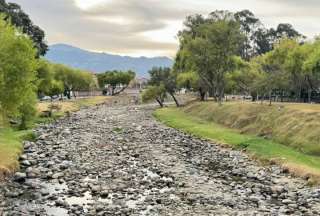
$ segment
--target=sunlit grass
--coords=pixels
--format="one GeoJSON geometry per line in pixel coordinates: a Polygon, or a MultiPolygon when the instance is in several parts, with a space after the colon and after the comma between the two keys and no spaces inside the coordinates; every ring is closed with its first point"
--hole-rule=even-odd
{"type": "MultiPolygon", "coordinates": [[[[69,112],[73,112],[78,110],[83,107],[93,106],[94,105],[103,103],[109,99],[109,97],[103,96],[95,96],[97,97],[92,97],[80,99],[73,100],[59,101],[53,102],[53,105],[54,104],[59,105],[61,108],[60,112],[64,112],[62,113],[69,112]]],[[[49,110],[49,106],[52,104],[51,102],[39,102],[37,106],[38,112],[41,112],[49,110]]]]}

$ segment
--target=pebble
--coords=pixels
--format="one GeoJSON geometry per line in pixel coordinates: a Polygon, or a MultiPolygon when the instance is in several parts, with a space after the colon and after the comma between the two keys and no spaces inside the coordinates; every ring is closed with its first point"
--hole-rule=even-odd
{"type": "Polygon", "coordinates": [[[155,106],[124,106],[118,101],[114,107],[106,105],[85,109],[50,124],[41,126],[34,132],[39,136],[35,142],[24,142],[25,153],[21,157],[22,170],[16,173],[11,180],[0,184],[1,211],[6,215],[40,215],[47,215],[50,208],[50,215],[59,216],[74,215],[189,215],[281,215],[285,214],[298,215],[320,215],[320,189],[308,187],[305,180],[294,178],[275,165],[263,167],[251,159],[243,152],[224,148],[205,139],[199,139],[174,129],[169,128],[158,122],[151,116],[155,106]]]}

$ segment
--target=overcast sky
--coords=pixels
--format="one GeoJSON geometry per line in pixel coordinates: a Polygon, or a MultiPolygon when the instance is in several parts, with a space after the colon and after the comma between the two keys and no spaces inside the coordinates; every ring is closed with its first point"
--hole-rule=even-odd
{"type": "Polygon", "coordinates": [[[222,10],[239,11],[247,8],[256,14],[268,28],[275,26],[280,22],[293,24],[295,28],[305,35],[311,38],[320,33],[320,0],[200,0],[7,0],[20,4],[23,8],[31,17],[34,22],[46,31],[48,44],[61,43],[67,43],[85,49],[124,55],[139,56],[153,56],[164,55],[170,57],[174,56],[178,46],[178,42],[176,36],[177,32],[181,29],[184,18],[188,15],[196,13],[206,14],[217,9],[222,10]]]}

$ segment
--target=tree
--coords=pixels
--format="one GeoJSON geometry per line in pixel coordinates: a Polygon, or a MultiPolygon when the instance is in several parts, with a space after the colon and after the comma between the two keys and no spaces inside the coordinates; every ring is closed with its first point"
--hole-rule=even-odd
{"type": "Polygon", "coordinates": [[[45,41],[45,34],[43,30],[39,27],[33,24],[33,23],[29,17],[21,8],[18,4],[14,3],[8,3],[7,4],[5,0],[0,0],[0,13],[6,14],[5,19],[6,20],[13,23],[13,25],[21,29],[22,33],[29,35],[30,37],[33,41],[38,51],[37,56],[43,55],[47,52],[48,48],[48,47],[45,41]]]}
{"type": "Polygon", "coordinates": [[[306,38],[296,30],[294,28],[291,24],[287,23],[280,23],[277,27],[276,32],[275,30],[277,39],[280,39],[285,37],[288,38],[292,39],[295,38],[306,38]]]}
{"type": "Polygon", "coordinates": [[[313,45],[313,47],[308,48],[305,51],[309,53],[309,54],[305,60],[302,67],[303,68],[303,72],[305,76],[305,81],[307,86],[308,92],[308,102],[311,102],[311,95],[312,91],[319,91],[320,85],[320,42],[316,41],[313,45]]]}
{"type": "Polygon", "coordinates": [[[37,65],[35,57],[36,51],[33,46],[33,42],[28,37],[16,30],[13,26],[9,24],[0,16],[0,94],[0,112],[5,118],[12,117],[19,117],[22,121],[22,126],[25,126],[27,121],[32,117],[33,113],[31,109],[34,109],[36,85],[36,73],[37,65]],[[26,108],[30,109],[31,112],[27,112],[26,108]]]}
{"type": "Polygon", "coordinates": [[[93,74],[83,71],[73,69],[63,65],[57,64],[58,65],[53,65],[54,69],[54,79],[62,83],[63,83],[65,96],[66,95],[69,99],[72,97],[71,93],[75,91],[88,91],[95,87],[95,82],[93,74]]]}
{"type": "Polygon", "coordinates": [[[240,23],[241,30],[245,36],[245,39],[243,44],[241,45],[240,54],[242,58],[248,61],[250,59],[256,54],[255,46],[254,42],[254,38],[258,29],[262,25],[259,19],[255,17],[255,16],[251,11],[247,10],[243,10],[234,14],[235,19],[240,23]]]}
{"type": "Polygon", "coordinates": [[[275,94],[277,98],[280,94],[281,101],[285,93],[289,94],[291,87],[292,83],[290,81],[294,75],[295,71],[291,62],[288,61],[292,52],[292,50],[297,49],[300,45],[296,40],[288,39],[281,39],[278,43],[274,45],[274,50],[267,53],[260,57],[260,63],[264,72],[265,72],[264,81],[265,82],[263,85],[269,94],[270,104],[271,104],[272,95],[275,94]]]}
{"type": "MultiPolygon", "coordinates": [[[[301,99],[302,93],[304,89],[308,89],[309,94],[311,89],[313,85],[309,85],[311,84],[308,80],[308,73],[313,70],[309,70],[311,69],[305,70],[304,65],[307,60],[312,52],[314,47],[312,44],[306,43],[302,45],[300,45],[298,41],[294,41],[295,45],[295,46],[290,49],[287,57],[284,63],[284,67],[287,72],[288,74],[289,72],[289,81],[290,91],[294,92],[295,98],[297,102],[301,99]]],[[[309,98],[309,102],[311,100],[310,96],[309,98]]]]}
{"type": "Polygon", "coordinates": [[[53,67],[48,61],[41,59],[40,59],[38,63],[37,78],[37,83],[38,95],[39,97],[47,95],[47,94],[50,90],[50,84],[54,78],[54,74],[53,67]]]}
{"type": "Polygon", "coordinates": [[[234,70],[227,73],[226,76],[226,80],[227,92],[232,93],[240,93],[244,95],[250,95],[255,99],[257,95],[256,91],[253,87],[253,83],[257,78],[259,75],[260,71],[256,69],[254,64],[249,62],[245,61],[239,57],[235,57],[235,66],[234,70]]]}
{"type": "Polygon", "coordinates": [[[255,41],[256,44],[257,54],[261,55],[266,53],[270,51],[274,48],[274,45],[284,38],[293,39],[298,39],[302,40],[306,37],[295,30],[291,24],[286,24],[282,23],[278,25],[276,29],[270,28],[271,29],[260,28],[255,32],[253,37],[255,41]]]}
{"type": "Polygon", "coordinates": [[[180,105],[176,97],[175,98],[175,93],[177,89],[177,79],[175,74],[173,73],[172,72],[170,68],[154,67],[153,69],[149,71],[150,77],[149,83],[148,84],[152,86],[163,86],[166,92],[172,97],[175,102],[176,106],[179,107],[180,105]]]}
{"type": "Polygon", "coordinates": [[[108,71],[102,74],[98,74],[97,79],[98,77],[98,81],[100,88],[104,89],[104,91],[106,91],[106,87],[110,86],[111,88],[110,93],[112,96],[117,95],[124,91],[128,86],[133,79],[134,81],[135,75],[136,74],[132,71],[129,71],[131,70],[125,72],[121,71],[115,71],[117,70],[113,71],[108,71]],[[117,87],[122,88],[118,91],[116,91],[117,87]]]}
{"type": "Polygon", "coordinates": [[[161,86],[148,86],[147,89],[144,90],[142,94],[142,101],[147,102],[152,100],[156,100],[159,103],[160,107],[164,107],[164,100],[166,97],[166,95],[167,93],[165,88],[164,85],[159,85],[161,86]]]}
{"type": "Polygon", "coordinates": [[[195,70],[199,76],[206,84],[209,88],[213,97],[217,97],[217,99],[221,104],[225,88],[225,74],[233,69],[234,65],[234,57],[238,52],[240,46],[244,38],[240,30],[240,26],[237,21],[233,19],[230,13],[218,11],[210,14],[210,22],[204,24],[199,27],[198,34],[194,39],[190,38],[185,38],[188,40],[187,47],[191,55],[190,60],[194,62],[195,70]]]}

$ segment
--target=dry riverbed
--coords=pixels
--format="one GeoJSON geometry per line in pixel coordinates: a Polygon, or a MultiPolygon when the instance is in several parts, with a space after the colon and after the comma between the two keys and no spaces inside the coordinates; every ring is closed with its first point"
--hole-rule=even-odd
{"type": "Polygon", "coordinates": [[[320,189],[316,187],[310,188],[304,180],[293,178],[277,166],[262,167],[239,151],[233,151],[164,126],[152,117],[153,106],[115,106],[102,105],[97,107],[82,110],[52,124],[40,127],[36,131],[39,136],[37,142],[25,142],[25,152],[21,157],[22,170],[7,182],[0,185],[0,215],[53,215],[57,216],[72,215],[170,215],[174,216],[185,215],[311,215],[320,215],[320,189]]]}

